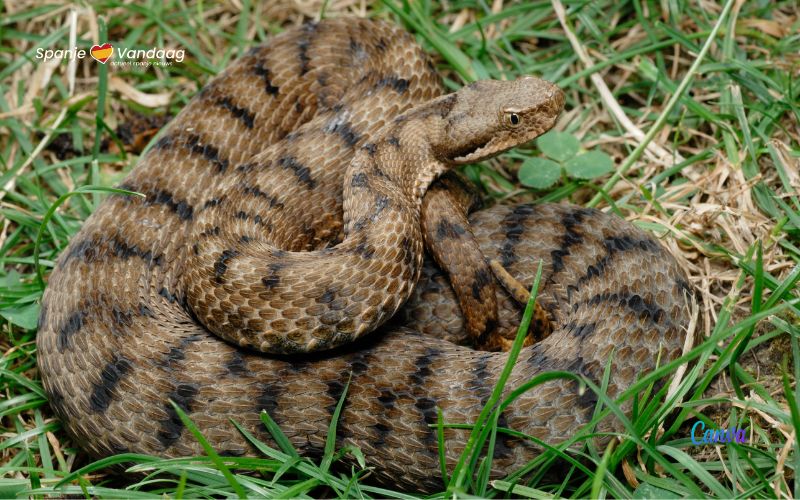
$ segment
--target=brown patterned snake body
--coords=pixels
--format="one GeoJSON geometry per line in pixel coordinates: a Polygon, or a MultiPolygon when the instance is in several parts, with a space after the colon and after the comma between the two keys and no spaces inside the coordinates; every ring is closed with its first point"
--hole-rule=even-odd
{"type": "MultiPolygon", "coordinates": [[[[352,378],[337,434],[337,443],[359,446],[380,479],[409,489],[430,490],[441,486],[435,428],[437,406],[448,423],[472,423],[486,401],[508,355],[461,347],[467,335],[515,331],[520,310],[501,289],[496,302],[484,299],[495,284],[484,266],[466,271],[457,256],[436,255],[451,274],[461,302],[489,308],[486,314],[463,311],[443,273],[422,259],[423,231],[432,250],[458,244],[497,260],[524,284],[530,285],[538,258],[545,260],[545,282],[541,300],[554,328],[549,338],[523,350],[506,387],[513,388],[546,369],[567,369],[597,380],[613,350],[612,395],[629,386],[639,373],[677,355],[682,344],[688,286],[677,266],[657,242],[625,222],[593,210],[563,205],[499,206],[470,215],[470,232],[447,207],[462,196],[456,178],[447,178],[420,203],[429,182],[451,165],[478,161],[533,138],[552,125],[564,101],[560,91],[540,80],[526,77],[512,82],[479,82],[444,97],[428,59],[406,34],[384,23],[343,18],[288,31],[247,54],[211,82],[185,107],[122,185],[147,197],[111,196],[98,208],[62,255],[47,287],[40,320],[39,364],[50,403],[76,441],[97,457],[127,451],[173,456],[203,453],[169,404],[170,399],[185,410],[219,452],[237,455],[254,452],[229,419],[268,440],[257,414],[268,411],[303,454],[320,456],[330,418],[348,379],[352,378]],[[233,344],[279,353],[340,347],[320,354],[277,356],[237,347],[233,344]],[[410,297],[396,319],[381,327],[410,297]]],[[[557,380],[527,392],[504,411],[500,424],[552,442],[568,438],[589,416],[596,401],[590,394],[578,395],[574,384],[557,380]]],[[[521,439],[501,438],[494,455],[497,473],[508,472],[536,455],[538,448],[521,439]]],[[[467,431],[446,430],[449,466],[465,444],[467,431]]]]}

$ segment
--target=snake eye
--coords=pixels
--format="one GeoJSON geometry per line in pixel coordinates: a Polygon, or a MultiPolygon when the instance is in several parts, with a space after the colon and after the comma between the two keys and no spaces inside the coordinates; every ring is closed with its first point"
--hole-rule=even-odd
{"type": "Polygon", "coordinates": [[[515,126],[519,125],[521,122],[521,117],[516,113],[507,113],[507,118],[510,125],[515,126]]]}

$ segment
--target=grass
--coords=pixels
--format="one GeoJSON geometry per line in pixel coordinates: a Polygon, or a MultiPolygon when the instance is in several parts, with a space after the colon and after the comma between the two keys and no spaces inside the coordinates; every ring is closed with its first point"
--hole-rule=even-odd
{"type": "MultiPolygon", "coordinates": [[[[391,18],[404,25],[434,57],[448,87],[455,88],[477,78],[507,78],[531,73],[559,83],[567,94],[567,108],[557,128],[578,138],[584,150],[598,149],[614,158],[616,172],[594,179],[565,178],[548,190],[525,189],[515,176],[520,164],[539,151],[518,149],[491,163],[466,167],[466,173],[494,200],[568,201],[610,210],[660,237],[690,277],[699,297],[692,332],[694,343],[682,357],[643,377],[615,401],[587,380],[587,389],[599,394],[595,422],[609,414],[623,422],[625,431],[604,450],[594,446],[592,423],[564,443],[549,443],[540,457],[502,481],[489,481],[483,444],[513,430],[497,429],[497,411],[509,400],[494,399],[474,429],[471,449],[451,478],[443,478],[442,496],[699,497],[798,497],[800,486],[793,478],[800,467],[798,387],[800,356],[797,284],[800,276],[800,11],[794,1],[690,2],[684,0],[593,2],[559,0],[526,2],[455,0],[446,4],[392,0],[368,5],[352,0],[288,4],[241,2],[220,6],[212,3],[171,0],[138,5],[106,0],[78,8],[73,20],[69,8],[30,1],[6,2],[0,21],[0,311],[0,497],[81,495],[86,497],[335,496],[403,497],[404,493],[369,486],[362,467],[334,467],[345,452],[360,462],[358,450],[335,450],[332,439],[319,465],[300,458],[267,415],[262,415],[278,448],[257,442],[261,458],[220,457],[210,448],[206,457],[172,460],[126,455],[92,463],[72,443],[48,407],[36,368],[35,328],[42,288],[57,256],[104,195],[137,162],[121,132],[134,116],[175,115],[209,78],[247,48],[307,16],[335,16],[347,12],[391,18]],[[37,48],[87,47],[105,38],[132,47],[173,47],[186,49],[186,61],[171,66],[110,68],[88,61],[50,65],[35,58],[37,48]],[[712,427],[747,427],[747,443],[693,446],[689,430],[697,419],[712,427]],[[114,463],[145,473],[125,483],[104,471],[114,463]],[[633,406],[630,414],[619,410],[624,400],[633,406]],[[672,385],[656,384],[662,376],[672,385]]],[[[543,374],[511,393],[511,397],[552,377],[576,377],[567,373],[543,374]]]]}

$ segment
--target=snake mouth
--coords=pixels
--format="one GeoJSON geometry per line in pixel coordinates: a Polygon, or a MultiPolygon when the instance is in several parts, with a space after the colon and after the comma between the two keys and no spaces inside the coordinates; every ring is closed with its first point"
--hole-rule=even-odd
{"type": "Polygon", "coordinates": [[[504,148],[498,148],[494,146],[494,143],[500,142],[495,138],[488,138],[490,139],[475,144],[471,144],[464,150],[458,151],[453,161],[455,164],[460,165],[478,162],[501,152],[506,149],[510,149],[511,146],[504,148]]]}

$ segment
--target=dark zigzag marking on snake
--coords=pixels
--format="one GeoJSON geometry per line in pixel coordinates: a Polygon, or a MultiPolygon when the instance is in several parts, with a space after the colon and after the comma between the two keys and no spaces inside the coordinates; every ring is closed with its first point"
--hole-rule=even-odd
{"type": "Polygon", "coordinates": [[[214,270],[214,279],[219,284],[224,284],[226,281],[224,277],[231,260],[240,255],[239,252],[233,249],[226,249],[221,253],[219,258],[215,262],[213,266],[214,270]]]}
{"type": "MultiPolygon", "coordinates": [[[[162,205],[178,216],[183,221],[191,221],[193,218],[194,209],[187,201],[176,199],[174,194],[164,189],[160,189],[154,188],[148,185],[138,185],[128,182],[120,185],[119,189],[137,192],[144,194],[145,198],[142,202],[144,206],[162,205]]],[[[131,199],[128,197],[124,197],[126,201],[131,199]]]]}
{"type": "Polygon", "coordinates": [[[351,251],[352,254],[357,255],[364,259],[372,259],[377,250],[376,250],[375,246],[368,241],[367,240],[366,236],[362,236],[361,239],[351,251]]]}
{"type": "Polygon", "coordinates": [[[182,134],[178,133],[166,135],[157,141],[152,149],[157,150],[169,150],[176,146],[187,149],[191,152],[201,156],[215,167],[215,173],[224,173],[229,165],[229,161],[221,157],[219,148],[211,144],[203,144],[201,137],[195,134],[182,134]]]}
{"type": "Polygon", "coordinates": [[[371,224],[376,222],[381,213],[392,205],[387,195],[381,193],[375,194],[373,210],[371,215],[363,217],[354,222],[352,227],[354,231],[360,231],[362,230],[371,224]]]}
{"type": "Polygon", "coordinates": [[[226,199],[226,196],[222,196],[218,197],[214,197],[204,202],[201,210],[204,210],[209,208],[218,206],[223,203],[226,199]]]}
{"type": "Polygon", "coordinates": [[[175,303],[178,299],[176,295],[172,293],[165,287],[161,287],[158,293],[161,297],[165,298],[168,302],[173,303],[175,303]]]}
{"type": "Polygon", "coordinates": [[[119,304],[114,304],[110,307],[111,315],[111,323],[110,327],[112,334],[118,337],[124,336],[127,328],[133,325],[134,319],[138,317],[143,317],[154,318],[156,314],[144,303],[140,303],[135,309],[129,308],[122,308],[119,304]]]}
{"type": "Polygon", "coordinates": [[[395,407],[395,403],[398,397],[391,388],[378,388],[379,394],[376,399],[380,406],[380,410],[377,414],[378,421],[371,426],[374,431],[375,436],[371,444],[377,449],[381,449],[385,447],[387,438],[392,434],[393,422],[390,414],[395,407]]]}
{"type": "Polygon", "coordinates": [[[300,62],[300,75],[304,75],[309,71],[311,59],[308,55],[308,51],[316,33],[317,27],[317,23],[313,22],[302,26],[303,38],[298,43],[298,58],[300,62]]]}
{"type": "Polygon", "coordinates": [[[370,156],[374,156],[378,150],[378,146],[376,144],[372,143],[367,143],[360,149],[367,151],[368,155],[370,156]]]}
{"type": "Polygon", "coordinates": [[[256,399],[256,403],[255,408],[257,412],[266,411],[273,419],[277,421],[276,413],[279,406],[279,400],[284,391],[283,385],[277,380],[262,383],[259,395],[256,399]]]}
{"type": "Polygon", "coordinates": [[[127,260],[133,257],[138,257],[149,267],[161,267],[163,263],[163,255],[159,254],[154,256],[152,250],[144,250],[135,244],[131,244],[113,234],[112,236],[94,236],[73,243],[63,262],[64,266],[74,259],[80,258],[86,264],[103,261],[108,257],[115,257],[123,260],[127,260]]]}
{"type": "MultiPolygon", "coordinates": [[[[532,347],[530,358],[529,356],[527,363],[530,367],[535,368],[540,372],[555,370],[562,370],[585,376],[598,386],[600,386],[598,379],[593,371],[597,367],[591,367],[585,363],[582,355],[575,358],[551,358],[541,352],[540,346],[543,344],[537,344],[532,347]]],[[[581,396],[579,393],[579,387],[577,382],[573,381],[568,381],[568,391],[577,395],[576,401],[579,407],[586,411],[594,408],[597,401],[597,398],[593,391],[587,389],[581,396]]]]}
{"type": "Polygon", "coordinates": [[[564,258],[570,255],[571,248],[583,242],[583,235],[576,230],[587,216],[593,212],[588,209],[578,208],[563,215],[560,221],[563,232],[562,238],[558,249],[551,251],[552,272],[547,280],[551,280],[557,274],[564,270],[564,258]]]}
{"type": "Polygon", "coordinates": [[[550,357],[543,353],[541,348],[542,344],[535,344],[531,349],[531,353],[527,360],[527,364],[531,367],[535,367],[541,372],[553,369],[553,362],[550,357]]]}
{"type": "Polygon", "coordinates": [[[409,86],[410,82],[404,78],[399,78],[397,75],[394,74],[383,77],[375,84],[375,89],[379,89],[385,87],[389,87],[396,91],[399,94],[404,94],[407,90],[409,86]]]}
{"type": "Polygon", "coordinates": [[[505,239],[500,251],[501,263],[503,267],[508,268],[517,261],[517,257],[515,253],[515,248],[525,231],[525,224],[528,218],[532,216],[536,211],[534,205],[517,205],[502,219],[501,226],[504,231],[505,239]]]}
{"type": "Polygon", "coordinates": [[[649,322],[656,325],[661,323],[665,320],[670,323],[667,313],[659,306],[655,303],[647,300],[638,294],[624,291],[619,291],[614,293],[606,292],[597,294],[587,300],[576,303],[572,306],[573,312],[577,312],[582,307],[586,306],[591,308],[595,308],[603,303],[609,303],[629,310],[634,313],[637,317],[644,318],[649,322]]]}
{"type": "Polygon", "coordinates": [[[582,341],[595,332],[597,326],[596,322],[591,323],[579,324],[573,321],[565,325],[565,330],[569,331],[574,337],[578,338],[582,341]]]}
{"type": "Polygon", "coordinates": [[[168,417],[159,421],[160,425],[159,429],[155,435],[165,451],[167,449],[179,439],[184,429],[184,425],[175,409],[169,400],[173,402],[186,414],[190,414],[193,410],[195,399],[199,391],[199,387],[195,384],[191,383],[182,383],[177,385],[173,391],[168,395],[168,399],[163,408],[168,417]]]}
{"type": "Polygon", "coordinates": [[[284,169],[289,170],[296,176],[298,180],[306,186],[310,190],[316,188],[316,183],[311,176],[311,172],[309,168],[298,161],[296,157],[288,155],[280,158],[277,163],[284,169]]]}
{"type": "Polygon", "coordinates": [[[224,366],[229,376],[234,377],[234,378],[249,375],[249,371],[247,359],[240,350],[232,350],[228,359],[224,362],[224,366]]]}
{"type": "Polygon", "coordinates": [[[358,42],[350,36],[349,39],[349,50],[354,63],[359,64],[363,62],[368,56],[367,52],[364,47],[364,45],[358,42]]]}
{"type": "Polygon", "coordinates": [[[425,433],[423,440],[426,446],[426,452],[433,456],[438,456],[438,444],[435,428],[428,426],[437,423],[437,402],[428,391],[428,380],[434,375],[432,366],[443,352],[439,348],[428,347],[425,352],[416,358],[414,364],[416,370],[408,376],[408,381],[415,401],[414,406],[420,414],[421,425],[425,433]]]}
{"type": "Polygon", "coordinates": [[[263,217],[259,214],[254,214],[250,213],[240,210],[233,215],[235,219],[246,221],[250,221],[254,224],[261,227],[265,228],[267,233],[272,232],[273,228],[273,225],[269,217],[263,217]]]}
{"type": "MultiPolygon", "coordinates": [[[[274,378],[264,381],[264,374],[259,370],[255,371],[260,373],[256,399],[254,407],[256,414],[260,416],[261,412],[266,412],[269,417],[279,426],[283,424],[283,419],[279,412],[280,406],[280,401],[286,391],[286,387],[280,375],[281,372],[276,371],[274,378]]],[[[258,436],[263,440],[273,440],[273,437],[265,425],[258,425],[255,429],[258,436]]]]}
{"type": "MultiPolygon", "coordinates": [[[[145,304],[140,304],[137,309],[123,309],[117,304],[108,305],[107,303],[111,301],[108,297],[102,297],[97,301],[104,304],[103,310],[111,310],[111,333],[118,336],[125,334],[119,327],[132,325],[134,317],[153,317],[153,311],[145,304]]],[[[63,352],[70,347],[71,338],[83,327],[91,309],[87,304],[82,304],[77,310],[67,316],[63,323],[56,328],[57,334],[57,347],[59,352],[63,352]]]]}
{"type": "Polygon", "coordinates": [[[229,164],[228,160],[220,158],[219,148],[211,144],[203,144],[200,137],[192,134],[187,137],[186,144],[193,153],[199,154],[215,166],[217,173],[224,173],[229,164]]]}
{"type": "Polygon", "coordinates": [[[338,105],[334,108],[337,113],[327,121],[321,130],[326,133],[338,135],[345,143],[349,147],[353,147],[361,140],[361,136],[353,127],[351,123],[347,120],[348,112],[343,105],[338,105]]]}
{"type": "Polygon", "coordinates": [[[377,42],[376,41],[375,48],[380,52],[385,52],[389,45],[388,41],[385,37],[381,36],[377,42]]]}
{"type": "Polygon", "coordinates": [[[191,344],[204,338],[212,334],[207,333],[194,333],[181,338],[171,346],[169,351],[160,359],[155,361],[156,366],[171,372],[175,371],[177,368],[177,364],[184,360],[186,355],[186,350],[191,344]]]}
{"type": "Polygon", "coordinates": [[[486,266],[482,265],[474,273],[471,285],[471,293],[474,299],[478,300],[482,300],[482,291],[488,286],[493,283],[493,278],[492,273],[486,266]]]}
{"type": "Polygon", "coordinates": [[[265,66],[263,61],[259,61],[253,68],[253,72],[258,76],[264,81],[264,87],[266,92],[273,97],[278,95],[279,91],[279,87],[274,85],[271,80],[270,74],[270,70],[265,66]]]}
{"type": "MultiPolygon", "coordinates": [[[[483,295],[484,291],[493,294],[495,290],[491,286],[494,282],[493,274],[489,267],[484,263],[480,263],[478,268],[474,271],[470,287],[472,297],[478,301],[484,301],[483,295]]],[[[486,318],[482,331],[478,333],[477,341],[478,345],[484,344],[492,333],[494,333],[497,327],[497,318],[486,318]]]]}
{"type": "Polygon", "coordinates": [[[603,255],[599,256],[595,263],[588,266],[585,273],[575,281],[575,283],[567,286],[567,300],[571,303],[571,296],[573,292],[578,290],[589,281],[595,278],[602,277],[609,268],[611,261],[620,253],[625,253],[637,249],[643,252],[657,254],[659,255],[663,253],[662,247],[656,242],[649,238],[634,238],[628,235],[622,236],[615,236],[604,239],[603,244],[606,251],[603,255]]]}
{"type": "MultiPolygon", "coordinates": [[[[187,348],[193,343],[212,334],[205,332],[191,334],[179,339],[161,359],[155,361],[155,365],[170,373],[192,379],[191,373],[185,373],[181,366],[185,360],[187,348]]],[[[159,420],[159,426],[155,436],[165,451],[178,440],[183,432],[184,426],[172,404],[167,400],[162,407],[166,414],[166,418],[159,420]]],[[[175,381],[175,388],[168,394],[168,398],[181,408],[187,415],[192,411],[199,388],[195,383],[182,383],[175,381]]]]}
{"type": "Polygon", "coordinates": [[[92,392],[89,398],[90,410],[95,413],[105,413],[114,397],[115,390],[118,384],[132,368],[132,362],[128,359],[118,353],[112,353],[111,358],[106,364],[101,372],[99,380],[93,383],[92,392]]]}
{"type": "MultiPolygon", "coordinates": [[[[379,91],[384,88],[389,88],[401,95],[407,91],[410,85],[410,81],[406,78],[402,78],[395,74],[389,74],[380,77],[372,86],[370,92],[374,93],[379,91]]],[[[355,85],[358,86],[367,81],[375,77],[375,72],[369,72],[362,77],[355,85]]]]}
{"type": "Polygon", "coordinates": [[[349,122],[344,122],[333,127],[329,132],[337,134],[349,147],[353,147],[361,140],[361,136],[358,132],[354,130],[349,122]]]}
{"type": "Polygon", "coordinates": [[[359,172],[352,176],[350,185],[353,187],[364,187],[368,185],[368,181],[367,174],[363,172],[359,172]]]}
{"type": "MultiPolygon", "coordinates": [[[[265,373],[262,369],[258,368],[253,371],[257,375],[260,382],[258,386],[259,390],[255,402],[255,410],[259,415],[264,410],[276,423],[281,424],[281,417],[279,413],[280,404],[280,400],[286,391],[289,378],[288,372],[294,374],[302,374],[307,373],[307,369],[310,365],[307,359],[295,358],[289,358],[288,362],[282,363],[281,367],[272,366],[272,371],[267,373],[268,378],[270,373],[274,377],[268,380],[263,380],[265,373]]],[[[272,439],[270,434],[264,426],[259,426],[258,429],[262,436],[272,439]]],[[[260,357],[256,361],[261,362],[260,357]]]]}
{"type": "Polygon", "coordinates": [[[498,326],[498,322],[496,318],[486,319],[484,327],[482,331],[478,332],[477,345],[485,344],[488,340],[491,335],[497,330],[498,326]]]}
{"type": "Polygon", "coordinates": [[[210,84],[199,91],[195,99],[202,100],[210,106],[214,106],[219,107],[229,112],[234,118],[242,123],[247,129],[253,129],[254,125],[255,114],[247,108],[238,105],[234,103],[232,98],[228,95],[220,95],[225,91],[219,89],[219,85],[215,84],[210,84]]]}
{"type": "Polygon", "coordinates": [[[248,195],[253,196],[267,200],[270,208],[274,208],[281,209],[285,208],[284,203],[280,202],[277,197],[260,189],[256,186],[250,186],[245,184],[241,184],[240,188],[242,192],[248,195]]]}
{"type": "MultiPolygon", "coordinates": [[[[602,386],[600,379],[604,367],[594,360],[587,364],[581,355],[569,361],[565,360],[559,363],[563,367],[562,369],[584,377],[591,381],[595,386],[600,387],[602,386]]],[[[599,399],[593,390],[584,390],[582,394],[578,382],[571,379],[568,383],[569,391],[577,395],[576,401],[578,408],[583,410],[585,415],[588,417],[590,411],[594,409],[599,399]]]]}
{"type": "Polygon", "coordinates": [[[279,262],[274,262],[268,265],[269,274],[261,279],[262,284],[267,291],[271,290],[280,283],[280,274],[282,270],[286,267],[285,263],[279,262]]]}
{"type": "Polygon", "coordinates": [[[255,117],[254,113],[246,108],[234,104],[230,97],[226,96],[222,97],[219,97],[214,100],[215,105],[227,110],[238,120],[245,125],[246,128],[253,129],[255,117]]]}
{"type": "Polygon", "coordinates": [[[471,386],[480,397],[480,403],[482,407],[486,405],[491,395],[492,389],[492,384],[490,380],[492,374],[488,369],[489,362],[493,356],[490,352],[479,355],[475,360],[472,369],[473,376],[471,380],[471,386]]]}
{"type": "Polygon", "coordinates": [[[438,240],[447,239],[458,239],[467,232],[466,228],[458,222],[452,222],[443,216],[437,225],[436,232],[436,236],[438,240]]]}

